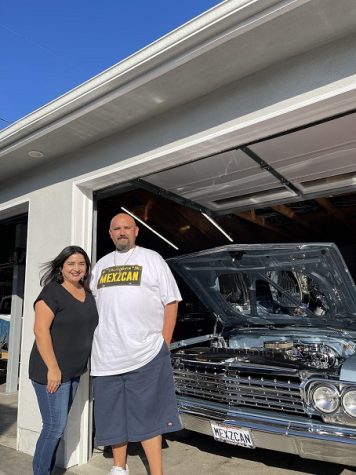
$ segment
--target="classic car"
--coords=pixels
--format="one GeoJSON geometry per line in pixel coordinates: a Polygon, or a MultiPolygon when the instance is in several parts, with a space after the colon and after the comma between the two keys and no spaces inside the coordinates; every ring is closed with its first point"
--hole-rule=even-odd
{"type": "Polygon", "coordinates": [[[231,245],[169,259],[168,263],[198,296],[214,317],[214,325],[209,334],[196,333],[172,344],[172,361],[179,408],[184,428],[213,436],[216,440],[249,448],[257,447],[296,454],[302,457],[356,466],[356,288],[349,271],[337,247],[331,243],[306,244],[231,245]]]}

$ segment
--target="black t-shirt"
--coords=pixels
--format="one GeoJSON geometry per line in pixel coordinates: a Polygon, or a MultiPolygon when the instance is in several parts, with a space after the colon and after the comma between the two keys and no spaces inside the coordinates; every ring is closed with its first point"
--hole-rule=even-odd
{"type": "MultiPolygon", "coordinates": [[[[43,300],[53,312],[54,318],[50,330],[54,352],[60,369],[62,373],[62,382],[69,381],[71,378],[78,377],[86,371],[92,344],[93,334],[98,322],[98,315],[94,298],[91,293],[86,292],[85,302],[81,302],[70,294],[63,286],[56,282],[52,282],[44,287],[35,302],[43,300]]],[[[38,351],[37,346],[35,341],[30,357],[29,368],[29,378],[39,383],[47,384],[47,374],[48,370],[38,351]]]]}

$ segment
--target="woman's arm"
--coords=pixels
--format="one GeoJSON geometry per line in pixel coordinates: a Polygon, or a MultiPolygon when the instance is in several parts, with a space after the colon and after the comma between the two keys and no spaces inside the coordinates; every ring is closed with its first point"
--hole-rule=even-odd
{"type": "Polygon", "coordinates": [[[61,371],[54,353],[50,329],[54,316],[53,312],[43,300],[39,300],[35,305],[35,316],[34,333],[38,350],[48,370],[47,377],[47,388],[48,392],[53,393],[57,390],[61,382],[61,371]]]}

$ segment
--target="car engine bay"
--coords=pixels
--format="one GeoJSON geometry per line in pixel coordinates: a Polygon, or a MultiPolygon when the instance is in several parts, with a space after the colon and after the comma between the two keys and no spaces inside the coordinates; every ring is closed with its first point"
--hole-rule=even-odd
{"type": "Polygon", "coordinates": [[[254,334],[251,330],[242,330],[227,338],[221,337],[215,338],[210,341],[208,346],[194,346],[177,350],[173,356],[200,362],[209,362],[217,364],[237,365],[242,364],[282,366],[288,368],[320,370],[328,370],[336,373],[346,358],[350,356],[356,352],[356,343],[349,339],[326,336],[310,336],[297,333],[276,337],[276,332],[261,333],[261,331],[254,334]]]}

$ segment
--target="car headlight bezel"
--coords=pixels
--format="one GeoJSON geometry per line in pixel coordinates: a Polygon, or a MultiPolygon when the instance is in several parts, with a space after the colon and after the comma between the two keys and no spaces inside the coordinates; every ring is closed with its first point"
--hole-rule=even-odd
{"type": "Polygon", "coordinates": [[[342,403],[342,407],[345,412],[345,413],[354,418],[356,418],[356,389],[348,389],[343,393],[341,403],[342,403]],[[351,405],[349,401],[346,399],[351,397],[353,397],[354,401],[354,405],[353,410],[350,409],[351,405]]]}
{"type": "Polygon", "coordinates": [[[312,400],[314,408],[320,412],[324,414],[330,414],[334,413],[339,409],[340,405],[340,394],[337,387],[331,384],[319,384],[313,389],[312,396],[312,400]]]}

